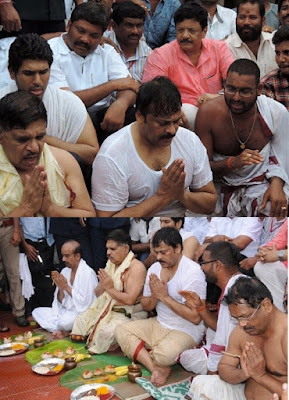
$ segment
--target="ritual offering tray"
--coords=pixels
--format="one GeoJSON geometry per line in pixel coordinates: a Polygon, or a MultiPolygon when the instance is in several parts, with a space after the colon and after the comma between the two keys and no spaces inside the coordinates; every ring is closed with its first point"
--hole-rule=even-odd
{"type": "Polygon", "coordinates": [[[70,400],[107,400],[111,399],[114,395],[115,394],[115,390],[112,386],[104,384],[100,384],[94,383],[96,384],[86,384],[81,386],[76,389],[71,393],[70,400]]]}
{"type": "Polygon", "coordinates": [[[48,358],[32,366],[32,371],[38,374],[47,376],[54,375],[55,375],[62,371],[63,370],[65,361],[63,359],[59,358],[48,358]]]}
{"type": "Polygon", "coordinates": [[[28,349],[29,345],[27,343],[21,342],[10,342],[12,343],[8,343],[0,345],[0,355],[1,357],[17,355],[24,352],[28,349]]]}

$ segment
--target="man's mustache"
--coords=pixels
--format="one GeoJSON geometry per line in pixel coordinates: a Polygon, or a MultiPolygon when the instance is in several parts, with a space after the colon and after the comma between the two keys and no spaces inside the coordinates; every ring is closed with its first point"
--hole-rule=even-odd
{"type": "Polygon", "coordinates": [[[75,44],[86,48],[88,50],[90,50],[90,46],[88,44],[81,41],[77,41],[76,43],[75,41],[75,44]]]}
{"type": "Polygon", "coordinates": [[[174,138],[175,135],[168,134],[164,134],[166,135],[161,136],[161,139],[170,139],[174,138]]]}

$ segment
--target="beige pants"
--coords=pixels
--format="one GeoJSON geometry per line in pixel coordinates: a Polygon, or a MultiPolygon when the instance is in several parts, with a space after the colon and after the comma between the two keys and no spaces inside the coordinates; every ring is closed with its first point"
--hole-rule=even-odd
{"type": "Polygon", "coordinates": [[[25,314],[25,302],[24,298],[22,294],[22,286],[19,274],[19,246],[14,247],[10,242],[14,227],[10,226],[8,227],[0,227],[0,250],[3,266],[9,283],[10,289],[10,297],[12,305],[12,312],[14,316],[21,316],[25,314]]]}
{"type": "Polygon", "coordinates": [[[183,351],[196,346],[196,344],[193,338],[187,334],[176,330],[167,329],[161,326],[156,318],[150,318],[145,320],[135,321],[119,325],[115,331],[115,337],[125,355],[132,359],[136,349],[142,340],[143,340],[148,348],[152,349],[151,356],[156,364],[162,366],[169,366],[175,364],[175,360],[179,354],[183,351]]]}

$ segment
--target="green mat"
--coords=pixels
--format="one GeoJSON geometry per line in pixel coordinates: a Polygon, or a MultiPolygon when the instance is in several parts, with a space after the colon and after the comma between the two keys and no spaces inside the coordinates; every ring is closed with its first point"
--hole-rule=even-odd
{"type": "Polygon", "coordinates": [[[30,364],[34,365],[43,360],[42,359],[41,354],[47,351],[51,352],[53,355],[55,350],[60,349],[65,353],[66,349],[70,346],[74,348],[77,353],[84,354],[88,354],[88,352],[86,348],[85,347],[85,343],[75,343],[69,340],[65,339],[61,340],[58,340],[48,343],[43,346],[42,347],[31,350],[26,353],[26,359],[30,364]]]}
{"type": "MultiPolygon", "coordinates": [[[[60,377],[60,383],[61,385],[73,390],[78,387],[84,384],[95,383],[105,383],[113,386],[116,383],[128,382],[128,379],[126,375],[117,377],[115,374],[111,374],[99,377],[95,376],[89,379],[83,379],[82,375],[85,370],[89,370],[93,372],[96,368],[100,368],[104,369],[108,365],[120,366],[127,365],[131,365],[131,360],[126,357],[116,355],[108,354],[102,354],[100,355],[95,355],[89,360],[85,360],[78,364],[76,368],[72,370],[68,371],[60,377]]],[[[142,371],[143,376],[150,376],[150,372],[145,368],[143,366],[142,371]]]]}
{"type": "Polygon", "coordinates": [[[136,378],[136,382],[151,395],[154,399],[159,400],[184,400],[185,396],[189,390],[191,383],[191,379],[188,378],[180,382],[174,383],[158,388],[153,385],[147,380],[143,378],[136,378]]]}

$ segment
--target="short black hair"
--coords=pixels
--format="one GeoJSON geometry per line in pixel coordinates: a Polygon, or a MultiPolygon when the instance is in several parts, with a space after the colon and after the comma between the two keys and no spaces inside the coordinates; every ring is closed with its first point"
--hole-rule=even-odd
{"type": "Polygon", "coordinates": [[[32,123],[36,121],[42,120],[47,123],[47,115],[45,107],[41,99],[34,95],[26,91],[19,90],[14,92],[10,93],[3,97],[0,101],[0,131],[1,133],[15,129],[25,129],[32,123]]]}
{"type": "Polygon", "coordinates": [[[183,227],[185,219],[183,218],[185,217],[170,217],[174,222],[176,225],[180,220],[181,222],[181,228],[183,227]]]}
{"type": "Polygon", "coordinates": [[[138,111],[144,116],[150,113],[156,116],[170,116],[176,113],[181,110],[182,105],[180,92],[177,87],[169,78],[162,76],[158,76],[151,80],[142,84],[139,89],[136,99],[136,111],[138,111]]]}
{"type": "Polygon", "coordinates": [[[227,295],[224,298],[224,302],[228,304],[241,304],[243,299],[251,308],[257,308],[264,299],[268,298],[273,305],[273,299],[270,291],[258,278],[240,277],[232,286],[228,291],[227,295]]]}
{"type": "Polygon", "coordinates": [[[114,4],[111,18],[118,26],[124,19],[125,18],[135,18],[145,20],[145,12],[143,8],[138,4],[134,3],[134,2],[130,0],[114,4]]]}
{"type": "Polygon", "coordinates": [[[181,249],[183,249],[182,238],[177,229],[176,229],[172,227],[165,227],[157,231],[153,237],[152,244],[154,248],[159,246],[161,242],[163,242],[167,245],[170,246],[175,249],[179,244],[181,247],[181,249]]]}
{"type": "Polygon", "coordinates": [[[218,260],[225,265],[228,271],[235,271],[239,265],[239,262],[244,258],[235,244],[229,242],[223,241],[219,241],[217,242],[211,243],[206,247],[205,251],[209,251],[212,259],[218,260]]]}
{"type": "Polygon", "coordinates": [[[207,27],[208,21],[208,14],[206,10],[198,4],[193,2],[187,2],[181,6],[177,9],[174,15],[174,19],[175,25],[182,22],[187,19],[192,19],[198,22],[201,26],[202,30],[203,30],[207,27]]]}
{"type": "Polygon", "coordinates": [[[281,26],[277,31],[276,31],[273,37],[272,41],[274,45],[281,43],[285,41],[289,41],[289,28],[281,26]]]}
{"type": "Polygon", "coordinates": [[[71,24],[79,20],[83,20],[93,25],[101,27],[103,33],[107,29],[109,21],[108,13],[104,5],[99,3],[87,2],[88,3],[83,3],[75,7],[71,15],[71,24]]]}
{"type": "Polygon", "coordinates": [[[248,59],[242,58],[234,61],[229,67],[227,73],[228,77],[229,73],[234,72],[238,73],[240,75],[251,75],[255,76],[256,86],[259,84],[260,80],[260,70],[257,64],[253,61],[248,59]]]}
{"type": "Polygon", "coordinates": [[[263,18],[265,14],[265,8],[264,1],[262,0],[239,0],[237,6],[237,16],[239,12],[239,8],[241,4],[242,5],[246,3],[248,3],[253,4],[251,5],[258,4],[259,6],[259,11],[261,18],[263,18]]]}
{"type": "Polygon", "coordinates": [[[131,250],[132,244],[131,238],[129,234],[123,230],[121,229],[115,229],[108,234],[106,238],[106,241],[111,240],[115,242],[119,245],[128,245],[130,250],[131,250]]]}
{"type": "Polygon", "coordinates": [[[53,61],[53,56],[52,51],[47,41],[42,37],[35,33],[28,33],[26,34],[19,35],[11,45],[9,51],[8,69],[16,73],[17,73],[22,64],[24,60],[44,60],[48,62],[49,68],[53,61]]]}

